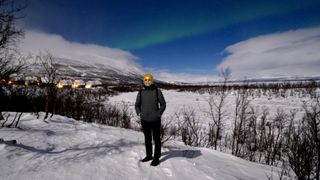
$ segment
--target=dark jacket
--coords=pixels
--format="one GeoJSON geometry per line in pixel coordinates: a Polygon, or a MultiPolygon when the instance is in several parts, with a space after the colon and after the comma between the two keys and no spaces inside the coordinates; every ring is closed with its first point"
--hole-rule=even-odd
{"type": "Polygon", "coordinates": [[[166,107],[166,103],[162,93],[156,86],[152,84],[152,85],[148,87],[146,86],[141,90],[139,92],[136,99],[135,108],[137,115],[140,115],[141,120],[149,122],[154,122],[159,121],[161,120],[161,116],[163,113],[166,107]],[[158,98],[157,99],[157,94],[158,94],[158,98]],[[160,108],[159,106],[160,103],[160,108]]]}

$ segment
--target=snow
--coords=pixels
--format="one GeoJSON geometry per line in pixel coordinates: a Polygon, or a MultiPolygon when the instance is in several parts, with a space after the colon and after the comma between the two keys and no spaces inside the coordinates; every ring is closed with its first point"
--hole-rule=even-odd
{"type": "Polygon", "coordinates": [[[0,180],[18,180],[22,179],[43,180],[43,179],[54,180],[66,179],[71,180],[91,179],[98,180],[124,180],[128,179],[133,180],[161,180],[165,179],[180,180],[193,180],[197,179],[202,180],[208,180],[265,179],[271,175],[277,180],[278,169],[244,160],[233,156],[209,149],[203,148],[194,148],[185,146],[180,142],[172,141],[165,147],[162,150],[161,164],[155,168],[146,163],[139,162],[144,156],[144,138],[142,133],[136,131],[81,122],[62,116],[56,115],[46,122],[42,121],[43,113],[38,120],[33,114],[24,113],[21,119],[20,129],[14,128],[1,128],[0,133],[0,137],[6,140],[16,139],[18,144],[6,143],[0,142],[0,180]]]}
{"type": "MultiPolygon", "coordinates": [[[[203,125],[208,125],[211,120],[206,113],[209,111],[209,107],[208,100],[210,96],[208,93],[201,94],[197,93],[189,92],[178,92],[174,90],[161,90],[164,96],[166,101],[166,109],[163,115],[163,119],[171,119],[175,117],[175,113],[179,113],[185,109],[194,109],[195,113],[199,120],[203,125]]],[[[289,114],[293,110],[297,110],[296,118],[301,118],[303,115],[303,111],[302,107],[304,101],[308,101],[308,98],[300,97],[296,95],[284,98],[280,97],[275,97],[272,95],[270,96],[260,96],[262,97],[254,96],[256,97],[250,96],[250,105],[256,109],[257,109],[260,114],[264,108],[268,109],[270,114],[267,118],[272,119],[279,109],[289,114]]],[[[231,131],[232,122],[234,118],[235,100],[236,97],[234,92],[232,92],[226,97],[225,114],[226,114],[224,123],[226,131],[231,131]]],[[[110,97],[108,101],[111,103],[120,105],[126,102],[129,106],[132,113],[135,114],[134,105],[138,92],[129,92],[127,93],[122,93],[116,96],[110,97]]],[[[213,94],[214,98],[219,98],[214,95],[213,94]]]]}

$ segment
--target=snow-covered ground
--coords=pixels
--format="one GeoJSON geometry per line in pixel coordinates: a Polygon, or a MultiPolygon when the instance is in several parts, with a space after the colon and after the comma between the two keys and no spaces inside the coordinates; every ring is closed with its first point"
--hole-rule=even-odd
{"type": "MultiPolygon", "coordinates": [[[[178,92],[174,90],[162,90],[164,96],[167,104],[167,106],[162,118],[170,118],[174,117],[175,113],[179,112],[184,109],[194,109],[196,116],[200,119],[198,120],[206,126],[211,121],[209,116],[205,113],[209,111],[208,99],[210,95],[207,93],[203,94],[188,92],[178,92]]],[[[291,110],[297,110],[296,118],[301,118],[303,114],[303,101],[308,101],[310,98],[303,98],[296,95],[294,96],[290,96],[285,98],[268,96],[254,97],[250,96],[250,105],[256,109],[257,113],[261,115],[262,110],[265,108],[269,110],[269,114],[268,119],[273,119],[278,110],[282,110],[286,113],[289,114],[291,110]]],[[[228,131],[232,130],[231,126],[234,116],[235,105],[235,101],[236,97],[234,92],[231,92],[227,97],[225,106],[223,107],[225,112],[224,120],[225,130],[228,131]]],[[[129,104],[130,109],[135,116],[134,105],[138,92],[130,92],[128,93],[122,93],[118,95],[109,98],[109,102],[120,106],[124,103],[129,104]]],[[[219,98],[216,95],[215,98],[219,98]]]]}
{"type": "MultiPolygon", "coordinates": [[[[260,179],[267,179],[268,176],[272,175],[273,179],[277,179],[278,173],[278,169],[263,165],[246,161],[228,154],[221,153],[213,150],[202,148],[193,148],[185,146],[178,142],[174,141],[170,142],[168,146],[162,149],[161,165],[153,167],[146,163],[138,162],[144,156],[143,133],[130,130],[80,122],[72,119],[56,115],[46,123],[41,118],[37,120],[33,114],[24,114],[21,120],[20,129],[12,128],[0,128],[0,138],[7,140],[17,139],[17,144],[13,144],[8,142],[0,142],[0,180],[29,180],[58,180],[62,179],[75,180],[79,180],[83,179],[88,180],[127,180],[162,180],[166,179],[179,180],[213,180],[260,179]]],[[[170,112],[170,107],[167,112],[170,112]]]]}

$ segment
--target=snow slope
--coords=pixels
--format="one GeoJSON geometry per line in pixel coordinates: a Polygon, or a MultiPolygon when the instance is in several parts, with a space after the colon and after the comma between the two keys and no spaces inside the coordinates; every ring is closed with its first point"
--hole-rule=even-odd
{"type": "Polygon", "coordinates": [[[46,123],[41,118],[37,120],[33,114],[24,114],[21,121],[21,129],[5,128],[0,128],[0,137],[6,140],[16,139],[18,143],[14,144],[6,142],[0,142],[0,180],[18,180],[22,179],[43,180],[43,179],[54,180],[66,179],[71,180],[91,179],[98,180],[127,180],[162,180],[166,179],[179,180],[181,179],[186,180],[221,180],[226,179],[230,180],[243,179],[247,180],[254,179],[267,179],[267,176],[272,175],[276,180],[278,172],[276,168],[273,169],[269,166],[262,165],[246,161],[228,154],[221,153],[213,150],[202,148],[193,148],[185,146],[178,142],[174,141],[162,150],[161,164],[155,168],[146,163],[138,162],[144,156],[143,133],[130,130],[80,122],[72,119],[60,116],[55,116],[46,123]]]}

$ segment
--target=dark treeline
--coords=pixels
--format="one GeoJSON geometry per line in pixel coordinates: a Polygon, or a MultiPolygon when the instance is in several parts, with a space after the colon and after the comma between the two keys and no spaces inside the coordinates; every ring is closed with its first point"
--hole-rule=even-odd
{"type": "Polygon", "coordinates": [[[311,80],[307,80],[307,81],[302,80],[302,81],[291,82],[287,81],[274,83],[250,83],[246,82],[242,83],[236,83],[232,84],[227,82],[224,88],[222,83],[217,85],[177,85],[163,84],[159,84],[158,86],[164,89],[174,89],[180,91],[201,92],[206,92],[208,88],[209,89],[212,89],[216,91],[221,91],[223,86],[223,88],[229,90],[250,89],[272,90],[287,89],[303,89],[316,88],[320,87],[320,81],[311,80]]]}
{"type": "MultiPolygon", "coordinates": [[[[269,83],[250,83],[246,82],[240,83],[242,82],[236,83],[226,83],[225,85],[221,84],[213,85],[199,85],[177,84],[173,84],[158,82],[157,87],[168,90],[176,90],[180,92],[187,91],[192,92],[196,92],[201,93],[208,92],[208,88],[214,91],[220,91],[226,89],[230,91],[235,91],[241,89],[259,89],[264,91],[271,90],[275,91],[280,90],[308,89],[319,88],[320,86],[320,81],[312,80],[303,80],[297,81],[292,82],[288,81],[269,83]]],[[[105,85],[104,87],[108,88],[115,92],[131,92],[138,91],[143,86],[141,81],[141,85],[133,84],[127,84],[116,86],[105,85]]]]}
{"type": "MultiPolygon", "coordinates": [[[[17,114],[21,114],[27,112],[35,113],[39,117],[40,112],[46,112],[45,120],[55,114],[69,117],[87,122],[94,122],[107,125],[128,128],[130,127],[130,122],[128,114],[123,107],[119,107],[110,104],[106,104],[107,97],[111,95],[109,90],[105,90],[104,88],[86,89],[74,89],[70,88],[49,90],[45,87],[29,86],[20,86],[8,87],[2,86],[0,96],[0,108],[2,112],[5,111],[16,112],[17,114]],[[50,94],[50,98],[46,97],[50,94]]],[[[14,118],[15,122],[7,123],[9,117],[3,117],[2,127],[19,127],[20,118],[14,118]]]]}

